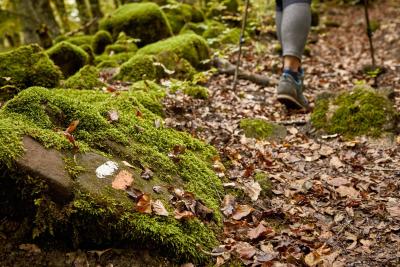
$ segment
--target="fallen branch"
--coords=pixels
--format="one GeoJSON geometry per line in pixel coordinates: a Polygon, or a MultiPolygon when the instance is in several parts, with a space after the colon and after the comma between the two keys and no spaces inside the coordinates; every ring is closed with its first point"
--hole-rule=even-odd
{"type": "MultiPolygon", "coordinates": [[[[262,86],[266,86],[270,85],[270,80],[266,77],[262,75],[249,73],[249,72],[239,69],[237,75],[238,78],[250,81],[254,83],[262,86]]],[[[235,74],[235,72],[236,66],[231,63],[227,60],[222,59],[218,58],[214,58],[213,63],[213,64],[217,69],[220,74],[236,75],[235,74]]]]}
{"type": "Polygon", "coordinates": [[[276,121],[277,124],[286,125],[303,125],[307,124],[307,121],[305,120],[293,120],[289,121],[276,121]]]}
{"type": "Polygon", "coordinates": [[[94,18],[92,19],[85,24],[80,27],[79,28],[69,32],[68,32],[63,35],[67,37],[72,36],[78,33],[78,32],[85,31],[87,29],[94,23],[99,19],[96,18],[94,18]]]}

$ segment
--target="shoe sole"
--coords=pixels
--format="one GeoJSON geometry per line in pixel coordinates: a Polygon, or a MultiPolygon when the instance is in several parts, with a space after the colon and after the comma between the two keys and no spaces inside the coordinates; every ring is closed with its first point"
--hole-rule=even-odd
{"type": "Polygon", "coordinates": [[[294,109],[298,110],[301,109],[307,110],[308,108],[299,103],[296,99],[288,95],[278,95],[277,98],[277,100],[281,103],[286,106],[287,109],[294,109]]]}

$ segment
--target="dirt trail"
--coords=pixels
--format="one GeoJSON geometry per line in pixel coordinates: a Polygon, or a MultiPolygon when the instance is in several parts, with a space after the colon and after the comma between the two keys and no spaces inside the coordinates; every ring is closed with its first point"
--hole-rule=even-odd
{"type": "MultiPolygon", "coordinates": [[[[236,251],[244,263],[281,262],[296,266],[324,261],[325,266],[398,266],[400,262],[400,192],[400,157],[399,140],[375,140],[360,138],[350,141],[338,136],[317,136],[309,125],[287,125],[288,135],[283,142],[269,142],[246,138],[238,126],[241,118],[261,118],[277,122],[308,122],[310,114],[288,114],[275,99],[275,83],[265,89],[246,81],[240,81],[236,93],[231,90],[232,78],[219,75],[210,80],[209,89],[212,96],[208,101],[194,100],[182,95],[174,95],[166,99],[169,113],[167,125],[186,131],[218,147],[223,162],[228,162],[225,179],[227,194],[234,187],[242,186],[252,181],[255,173],[265,172],[272,182],[271,197],[261,197],[255,202],[243,196],[236,199],[239,204],[246,204],[255,210],[251,215],[238,220],[228,217],[225,222],[225,235],[220,251],[230,251],[224,254],[226,259],[234,246],[239,247],[236,251]],[[268,229],[262,231],[260,237],[252,239],[249,230],[258,227],[260,223],[268,229]]],[[[368,42],[365,32],[363,8],[358,6],[340,9],[330,7],[325,11],[322,19],[339,22],[340,27],[330,27],[323,33],[311,32],[310,39],[318,41],[310,46],[312,56],[304,59],[306,94],[313,104],[316,96],[323,91],[336,91],[352,88],[358,81],[366,79],[361,70],[362,66],[370,62],[368,42]]],[[[371,9],[371,17],[380,22],[380,28],[374,35],[378,64],[386,67],[386,73],[379,78],[379,87],[392,87],[396,94],[396,108],[400,110],[400,38],[400,5],[395,1],[385,1],[371,9]]],[[[262,39],[263,45],[253,43],[247,47],[242,68],[270,76],[274,82],[279,78],[280,58],[271,52],[276,41],[270,37],[262,39]]],[[[231,55],[232,63],[236,55],[231,55]]],[[[218,262],[224,261],[220,255],[218,262]]]]}

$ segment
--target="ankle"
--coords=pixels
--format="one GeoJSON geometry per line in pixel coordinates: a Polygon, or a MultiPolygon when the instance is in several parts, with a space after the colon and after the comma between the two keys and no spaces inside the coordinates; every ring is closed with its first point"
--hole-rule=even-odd
{"type": "Polygon", "coordinates": [[[298,71],[293,71],[293,70],[289,68],[285,68],[283,71],[283,74],[290,75],[297,83],[300,82],[300,78],[301,74],[299,73],[302,71],[296,70],[298,71]]]}

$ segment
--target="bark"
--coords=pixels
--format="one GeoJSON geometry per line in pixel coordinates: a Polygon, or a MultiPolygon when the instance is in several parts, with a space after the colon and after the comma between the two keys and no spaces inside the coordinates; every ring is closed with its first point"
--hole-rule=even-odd
{"type": "MultiPolygon", "coordinates": [[[[90,15],[90,11],[87,4],[85,0],[76,0],[76,3],[78,11],[79,18],[81,22],[81,25],[85,25],[86,24],[90,21],[91,17],[90,15]]],[[[89,33],[89,29],[85,29],[85,33],[89,33]]]]}
{"type": "Polygon", "coordinates": [[[95,33],[98,29],[98,22],[100,18],[104,15],[102,11],[101,12],[101,8],[99,0],[89,0],[90,7],[93,20],[94,19],[95,19],[94,23],[91,25],[90,30],[91,33],[95,33]]]}
{"type": "Polygon", "coordinates": [[[70,31],[70,27],[69,23],[68,16],[64,0],[52,0],[57,10],[58,15],[60,18],[64,32],[68,32],[70,31]]]}
{"type": "MultiPolygon", "coordinates": [[[[45,24],[49,30],[49,34],[54,37],[60,34],[60,28],[56,21],[53,11],[51,7],[50,2],[49,0],[33,0],[35,1],[31,1],[34,9],[35,9],[37,15],[41,23],[41,24],[45,24]]],[[[37,29],[39,28],[38,26],[37,29]]]]}
{"type": "Polygon", "coordinates": [[[35,9],[33,7],[31,0],[16,0],[12,1],[12,5],[13,11],[17,14],[20,21],[23,35],[24,43],[28,44],[29,43],[38,43],[39,39],[36,33],[36,30],[40,24],[40,22],[36,15],[35,9]]]}

